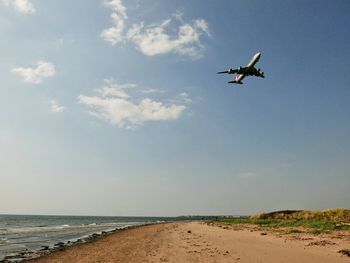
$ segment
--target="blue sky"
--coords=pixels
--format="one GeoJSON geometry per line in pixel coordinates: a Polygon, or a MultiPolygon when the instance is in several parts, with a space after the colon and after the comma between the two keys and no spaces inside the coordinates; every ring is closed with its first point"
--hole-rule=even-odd
{"type": "Polygon", "coordinates": [[[219,1],[128,1],[113,0],[77,1],[0,0],[0,91],[0,213],[114,215],[246,214],[281,209],[322,209],[348,206],[350,199],[349,189],[350,129],[349,48],[350,38],[346,26],[350,23],[348,13],[350,5],[347,1],[219,1]],[[265,72],[266,78],[246,78],[242,86],[228,85],[231,76],[216,75],[217,71],[245,65],[256,52],[263,53],[258,66],[265,72]]]}

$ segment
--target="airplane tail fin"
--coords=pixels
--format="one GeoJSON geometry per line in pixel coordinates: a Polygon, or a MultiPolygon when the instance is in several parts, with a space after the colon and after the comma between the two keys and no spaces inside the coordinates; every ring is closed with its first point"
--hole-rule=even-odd
{"type": "Polygon", "coordinates": [[[244,84],[240,81],[244,78],[244,75],[242,79],[242,76],[240,79],[240,76],[235,76],[233,81],[229,81],[228,83],[240,84],[244,84]]]}

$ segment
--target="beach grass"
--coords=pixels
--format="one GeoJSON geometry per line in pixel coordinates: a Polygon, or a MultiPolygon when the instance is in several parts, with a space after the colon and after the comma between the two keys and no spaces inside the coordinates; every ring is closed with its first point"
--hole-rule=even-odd
{"type": "Polygon", "coordinates": [[[278,232],[282,232],[288,234],[308,232],[314,234],[320,234],[337,230],[350,231],[350,209],[332,209],[334,210],[312,211],[288,210],[257,214],[249,217],[231,218],[224,218],[218,219],[218,222],[226,224],[248,224],[257,225],[261,227],[269,228],[278,232]]]}

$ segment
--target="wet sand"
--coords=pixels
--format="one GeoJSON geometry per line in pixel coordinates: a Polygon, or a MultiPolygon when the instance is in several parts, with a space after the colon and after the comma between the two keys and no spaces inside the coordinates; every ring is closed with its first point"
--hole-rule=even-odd
{"type": "Polygon", "coordinates": [[[339,250],[350,248],[350,237],[349,233],[316,236],[304,234],[292,235],[279,235],[251,226],[221,226],[199,222],[190,222],[188,223],[173,223],[152,225],[134,228],[107,236],[93,242],[75,246],[48,255],[42,258],[30,261],[31,263],[62,262],[147,262],[232,262],[303,262],[314,263],[327,262],[350,262],[350,257],[340,254],[339,250]]]}

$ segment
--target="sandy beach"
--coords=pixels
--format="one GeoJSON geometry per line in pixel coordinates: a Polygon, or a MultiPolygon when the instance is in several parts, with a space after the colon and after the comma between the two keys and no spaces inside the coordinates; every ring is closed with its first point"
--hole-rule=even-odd
{"type": "Polygon", "coordinates": [[[93,242],[74,246],[61,251],[55,252],[39,259],[29,261],[33,263],[58,262],[128,262],[243,262],[317,262],[350,262],[350,257],[340,254],[339,250],[350,248],[350,235],[346,233],[336,233],[324,235],[310,235],[306,234],[284,235],[268,232],[254,226],[227,226],[197,222],[172,223],[152,225],[134,228],[107,236],[93,242]]]}

